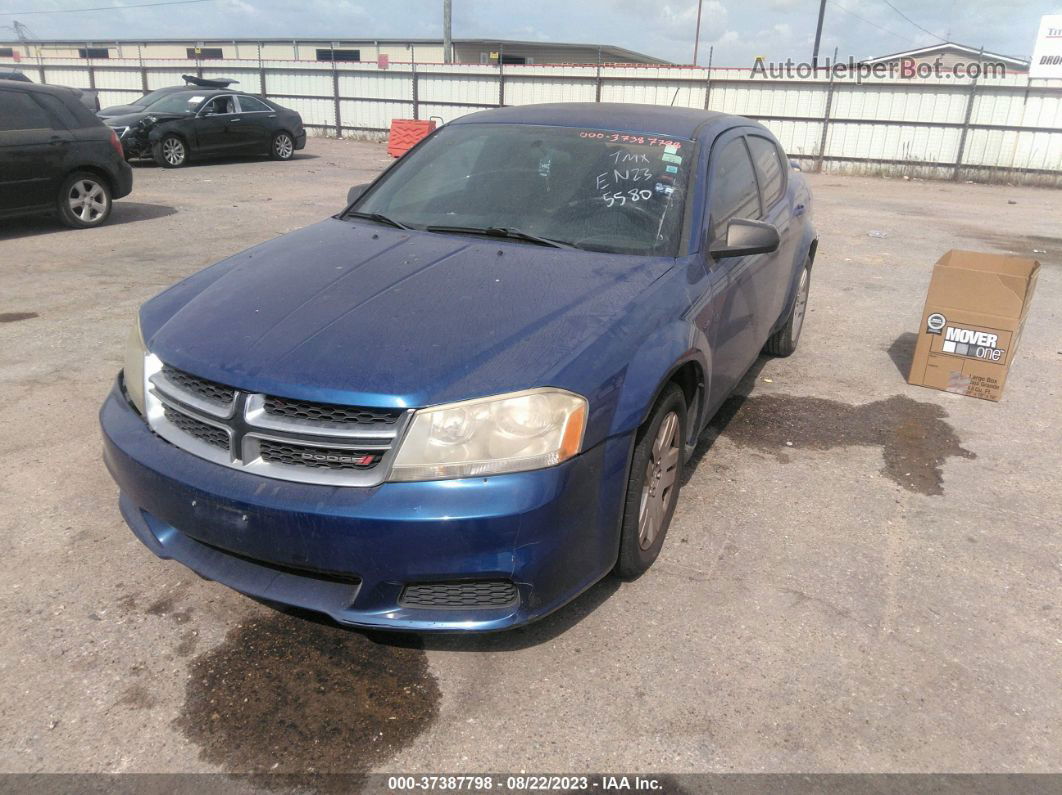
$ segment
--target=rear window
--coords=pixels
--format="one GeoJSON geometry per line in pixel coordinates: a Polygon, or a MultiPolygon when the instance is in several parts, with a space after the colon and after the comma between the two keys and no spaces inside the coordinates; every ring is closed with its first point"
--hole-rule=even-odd
{"type": "Polygon", "coordinates": [[[49,94],[36,94],[35,99],[39,103],[64,127],[70,130],[78,129],[82,124],[69,107],[66,106],[61,100],[54,96],[49,94]]]}
{"type": "Polygon", "coordinates": [[[747,138],[760,181],[765,207],[772,205],[782,195],[784,184],[784,178],[780,156],[777,146],[771,141],[761,136],[751,135],[747,138]]]}
{"type": "Polygon", "coordinates": [[[0,131],[10,131],[40,129],[48,129],[54,127],[46,111],[26,93],[15,91],[0,91],[0,131]]]}

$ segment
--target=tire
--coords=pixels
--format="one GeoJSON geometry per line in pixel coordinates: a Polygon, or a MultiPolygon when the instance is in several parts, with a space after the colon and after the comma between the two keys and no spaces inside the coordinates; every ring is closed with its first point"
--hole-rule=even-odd
{"type": "Polygon", "coordinates": [[[811,271],[810,261],[806,261],[798,283],[797,294],[789,314],[783,326],[769,338],[763,349],[764,353],[781,357],[786,357],[794,353],[797,347],[805,318],[807,302],[810,289],[811,271]]]}
{"type": "Polygon", "coordinates": [[[614,574],[623,579],[634,579],[644,573],[658,557],[677,504],[684,469],[687,411],[683,393],[675,384],[669,384],[658,400],[649,418],[638,431],[628,481],[620,534],[620,546],[614,574]]]}
{"type": "Polygon", "coordinates": [[[64,181],[57,197],[57,208],[60,219],[67,227],[82,229],[99,226],[105,222],[111,213],[113,204],[110,187],[104,179],[90,172],[80,171],[71,174],[64,181]]]}
{"type": "Polygon", "coordinates": [[[188,161],[188,147],[184,139],[175,134],[167,134],[152,145],[152,156],[156,163],[163,168],[176,168],[183,167],[188,161]]]}
{"type": "Polygon", "coordinates": [[[295,151],[295,144],[294,140],[290,134],[284,131],[280,131],[275,134],[272,139],[270,149],[270,157],[275,160],[287,161],[292,159],[295,151]]]}

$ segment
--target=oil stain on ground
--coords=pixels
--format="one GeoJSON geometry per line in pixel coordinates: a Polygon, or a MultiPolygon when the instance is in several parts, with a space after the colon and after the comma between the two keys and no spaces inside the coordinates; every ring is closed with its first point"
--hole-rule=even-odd
{"type": "Polygon", "coordinates": [[[974,453],[962,447],[954,429],[944,421],[947,412],[936,404],[916,401],[902,395],[861,405],[852,405],[829,399],[780,395],[751,396],[734,396],[727,400],[711,423],[713,430],[737,445],[773,453],[783,461],[787,460],[786,451],[799,448],[821,450],[857,445],[882,447],[884,461],[883,474],[907,490],[929,495],[942,495],[942,466],[948,457],[976,458],[974,453]]]}
{"type": "Polygon", "coordinates": [[[232,629],[220,646],[194,659],[182,711],[175,723],[185,736],[200,747],[201,758],[232,773],[281,774],[361,773],[387,760],[409,744],[437,718],[440,693],[423,649],[376,644],[361,634],[279,612],[232,629]]]}

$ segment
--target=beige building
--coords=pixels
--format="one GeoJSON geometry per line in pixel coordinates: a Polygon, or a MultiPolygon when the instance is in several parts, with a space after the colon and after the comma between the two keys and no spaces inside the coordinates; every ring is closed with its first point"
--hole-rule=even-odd
{"type": "Polygon", "coordinates": [[[870,65],[879,64],[894,65],[898,68],[903,61],[912,62],[916,65],[925,64],[932,66],[939,62],[942,70],[952,70],[958,64],[971,64],[980,62],[987,65],[1002,64],[1008,74],[1025,74],[1028,70],[1029,60],[985,51],[978,48],[948,42],[936,45],[900,52],[865,60],[862,62],[870,65]]]}
{"type": "MultiPolygon", "coordinates": [[[[340,40],[304,39],[251,39],[213,40],[172,39],[168,40],[122,40],[106,41],[46,40],[31,42],[0,42],[0,60],[31,60],[38,55],[53,58],[120,59],[180,59],[204,61],[221,59],[374,62],[382,55],[395,62],[438,63],[444,61],[442,40],[414,39],[362,39],[340,40]]],[[[490,39],[453,39],[454,62],[483,64],[620,63],[662,64],[667,62],[644,54],[609,45],[514,41],[490,39]]]]}

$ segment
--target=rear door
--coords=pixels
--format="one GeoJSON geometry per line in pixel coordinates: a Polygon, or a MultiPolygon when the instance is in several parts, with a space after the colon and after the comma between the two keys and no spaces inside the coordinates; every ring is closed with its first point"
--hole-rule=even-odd
{"type": "Polygon", "coordinates": [[[241,122],[245,127],[245,132],[248,151],[259,153],[266,153],[270,151],[273,133],[278,129],[277,118],[277,113],[264,102],[254,97],[241,95],[236,98],[241,122]]]}
{"type": "MultiPolygon", "coordinates": [[[[713,352],[710,405],[717,406],[733,389],[756,358],[764,340],[760,338],[762,323],[760,316],[764,308],[762,292],[763,273],[770,265],[767,254],[714,260],[706,250],[706,261],[711,272],[725,274],[727,284],[722,302],[716,302],[716,311],[706,318],[706,333],[713,352]]],[[[706,249],[725,239],[728,222],[734,219],[761,220],[762,214],[758,184],[746,141],[741,130],[726,132],[713,143],[708,166],[709,214],[706,224],[706,249]]]]}
{"type": "Polygon", "coordinates": [[[65,153],[70,144],[71,134],[59,126],[29,92],[3,88],[0,92],[0,213],[46,206],[55,204],[65,153]]]}

